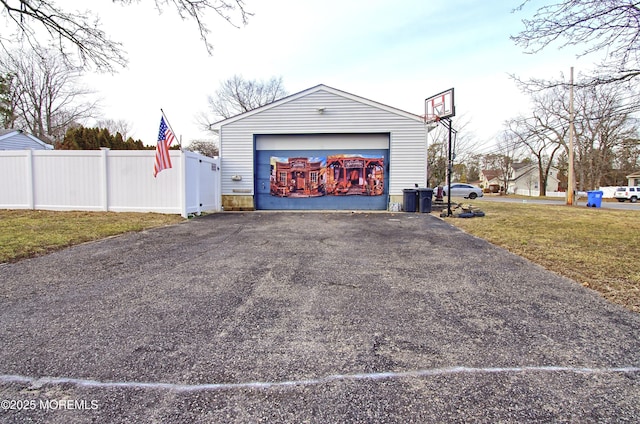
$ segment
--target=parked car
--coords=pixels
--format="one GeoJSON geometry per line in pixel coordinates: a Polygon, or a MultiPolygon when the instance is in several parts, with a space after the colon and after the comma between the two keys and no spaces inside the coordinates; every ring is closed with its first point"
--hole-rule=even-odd
{"type": "Polygon", "coordinates": [[[620,202],[624,202],[626,199],[633,203],[637,202],[640,197],[640,186],[634,187],[627,186],[625,187],[618,187],[615,192],[614,197],[620,202]]]}
{"type": "MultiPolygon", "coordinates": [[[[452,197],[462,197],[472,199],[472,200],[478,197],[482,197],[483,193],[482,189],[476,186],[468,184],[460,183],[451,184],[451,189],[452,197]]],[[[444,196],[448,196],[448,187],[444,185],[443,192],[444,196]]]]}

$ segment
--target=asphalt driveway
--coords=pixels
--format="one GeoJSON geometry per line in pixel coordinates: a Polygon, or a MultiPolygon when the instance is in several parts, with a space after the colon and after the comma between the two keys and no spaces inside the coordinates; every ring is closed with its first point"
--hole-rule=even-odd
{"type": "Polygon", "coordinates": [[[609,303],[582,286],[469,235],[428,214],[352,213],[250,213],[218,213],[176,225],[89,243],[33,259],[0,266],[0,422],[203,422],[368,422],[637,422],[640,418],[640,316],[609,303]]]}

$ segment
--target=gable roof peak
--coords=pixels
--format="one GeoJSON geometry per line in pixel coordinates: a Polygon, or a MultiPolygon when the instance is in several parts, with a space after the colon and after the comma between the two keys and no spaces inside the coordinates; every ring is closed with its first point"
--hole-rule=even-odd
{"type": "Polygon", "coordinates": [[[219,130],[222,126],[245,118],[270,109],[290,102],[320,91],[325,91],[335,95],[365,104],[397,114],[413,120],[422,121],[423,119],[421,116],[396,108],[362,97],[334,88],[324,84],[319,84],[306,89],[282,98],[270,103],[257,108],[219,121],[211,125],[212,130],[219,130]]]}

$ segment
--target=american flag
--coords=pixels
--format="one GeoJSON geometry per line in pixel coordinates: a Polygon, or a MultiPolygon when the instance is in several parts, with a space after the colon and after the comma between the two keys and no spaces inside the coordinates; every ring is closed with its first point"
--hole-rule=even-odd
{"type": "Polygon", "coordinates": [[[158,137],[153,175],[156,177],[158,173],[165,169],[172,168],[169,152],[169,148],[174,140],[175,139],[174,135],[165,122],[164,117],[161,117],[161,119],[158,137]]]}

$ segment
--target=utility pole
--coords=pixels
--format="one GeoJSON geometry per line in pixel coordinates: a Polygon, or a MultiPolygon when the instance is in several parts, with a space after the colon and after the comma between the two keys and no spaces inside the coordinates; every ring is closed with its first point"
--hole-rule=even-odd
{"type": "Polygon", "coordinates": [[[575,135],[574,118],[574,68],[570,67],[570,100],[569,133],[568,178],[566,202],[567,205],[574,205],[575,198],[575,187],[574,164],[574,139],[575,135]]]}

